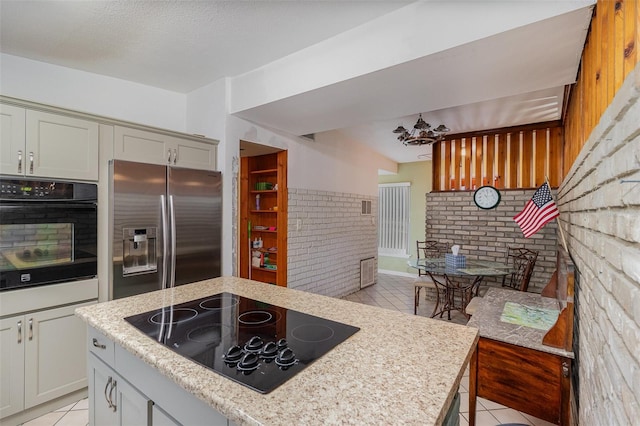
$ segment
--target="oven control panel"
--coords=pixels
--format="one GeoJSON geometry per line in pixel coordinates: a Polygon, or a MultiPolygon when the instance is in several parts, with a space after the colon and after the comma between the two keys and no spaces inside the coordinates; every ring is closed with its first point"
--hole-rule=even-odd
{"type": "Polygon", "coordinates": [[[62,200],[95,199],[97,191],[97,186],[93,184],[52,181],[19,180],[12,179],[0,178],[0,199],[7,200],[62,200]]]}

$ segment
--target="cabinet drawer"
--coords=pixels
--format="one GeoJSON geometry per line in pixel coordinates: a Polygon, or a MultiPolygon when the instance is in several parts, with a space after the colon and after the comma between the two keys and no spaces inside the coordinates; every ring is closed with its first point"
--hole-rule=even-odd
{"type": "Polygon", "coordinates": [[[89,351],[109,365],[114,366],[114,342],[92,327],[88,327],[88,332],[87,334],[89,351]]]}

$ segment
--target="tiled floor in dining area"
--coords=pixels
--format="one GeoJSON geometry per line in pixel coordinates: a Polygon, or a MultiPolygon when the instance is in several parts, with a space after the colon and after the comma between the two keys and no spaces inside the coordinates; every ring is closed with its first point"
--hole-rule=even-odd
{"type": "MultiPolygon", "coordinates": [[[[413,315],[414,294],[413,289],[413,278],[403,277],[385,274],[378,274],[378,280],[376,284],[345,297],[347,300],[399,311],[413,315]]],[[[494,426],[505,423],[518,423],[535,426],[552,426],[552,424],[545,421],[481,398],[479,398],[477,405],[477,426],[494,426]]],[[[88,407],[87,398],[60,409],[28,422],[23,426],[84,426],[88,424],[88,407]]],[[[461,403],[460,426],[468,426],[468,370],[461,384],[461,403]]],[[[429,316],[433,309],[433,302],[426,300],[421,296],[420,306],[417,315],[429,316]]],[[[458,312],[454,312],[450,321],[460,324],[466,324],[467,320],[465,316],[458,312]]]]}
{"type": "MultiPolygon", "coordinates": [[[[414,315],[414,295],[413,278],[378,273],[378,283],[345,297],[347,300],[399,311],[414,315]]],[[[507,423],[516,423],[534,426],[552,426],[553,424],[482,398],[478,398],[476,410],[476,426],[494,426],[507,423]]],[[[460,426],[467,426],[469,411],[468,404],[468,368],[460,387],[461,398],[460,417],[460,426]]],[[[434,302],[425,299],[421,293],[420,304],[417,315],[430,316],[434,307],[434,302]]],[[[453,312],[451,318],[451,323],[466,324],[467,320],[465,316],[459,312],[453,312]]],[[[442,320],[447,321],[446,314],[442,320]]]]}

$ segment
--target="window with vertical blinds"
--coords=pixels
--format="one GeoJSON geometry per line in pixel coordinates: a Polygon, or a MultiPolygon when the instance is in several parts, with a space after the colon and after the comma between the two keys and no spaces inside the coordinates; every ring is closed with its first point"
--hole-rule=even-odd
{"type": "Polygon", "coordinates": [[[404,182],[402,183],[379,184],[379,203],[378,207],[379,221],[378,250],[380,255],[393,256],[409,256],[410,183],[404,182]]]}

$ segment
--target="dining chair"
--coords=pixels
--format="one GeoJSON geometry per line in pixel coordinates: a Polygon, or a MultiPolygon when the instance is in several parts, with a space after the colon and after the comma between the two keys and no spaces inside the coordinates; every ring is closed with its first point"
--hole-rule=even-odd
{"type": "Polygon", "coordinates": [[[506,263],[512,267],[512,274],[503,277],[502,286],[511,288],[526,292],[528,289],[529,282],[538,256],[538,252],[533,250],[527,249],[523,247],[508,247],[506,263]]]}
{"type": "MultiPolygon", "coordinates": [[[[422,258],[443,258],[450,250],[450,244],[446,242],[439,242],[435,240],[426,240],[424,241],[416,241],[417,257],[418,260],[422,258]]],[[[426,271],[418,269],[418,276],[414,281],[414,314],[417,314],[417,309],[419,305],[419,299],[420,293],[423,288],[434,289],[436,296],[436,302],[432,316],[434,315],[439,304],[440,295],[437,286],[426,271]]]]}
{"type": "MultiPolygon", "coordinates": [[[[539,252],[519,247],[508,247],[507,256],[507,264],[512,267],[512,273],[508,275],[503,276],[502,287],[507,287],[526,292],[528,288],[529,283],[539,252]]],[[[479,295],[471,299],[465,310],[466,316],[472,316],[476,311],[482,299],[479,295]]]]}

